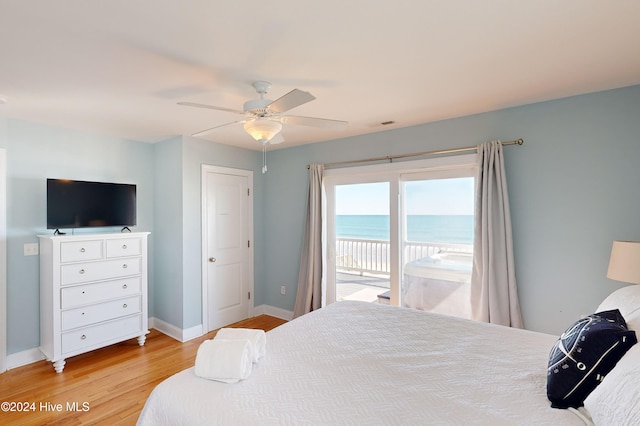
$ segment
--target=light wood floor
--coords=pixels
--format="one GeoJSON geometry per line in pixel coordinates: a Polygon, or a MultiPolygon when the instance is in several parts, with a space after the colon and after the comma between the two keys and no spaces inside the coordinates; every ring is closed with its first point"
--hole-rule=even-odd
{"type": "MultiPolygon", "coordinates": [[[[152,329],[143,347],[139,347],[135,338],[125,342],[67,359],[64,372],[56,374],[50,362],[42,361],[8,371],[0,375],[0,402],[15,403],[12,408],[27,407],[31,411],[23,412],[6,412],[4,404],[0,416],[0,425],[42,425],[46,424],[67,425],[101,424],[108,425],[134,425],[147,398],[156,385],[171,375],[194,365],[197,348],[201,342],[214,337],[216,331],[185,343],[181,343],[157,331],[152,329]],[[54,410],[61,406],[61,411],[54,410]]],[[[228,326],[270,330],[286,322],[278,318],[263,315],[228,326]]]]}

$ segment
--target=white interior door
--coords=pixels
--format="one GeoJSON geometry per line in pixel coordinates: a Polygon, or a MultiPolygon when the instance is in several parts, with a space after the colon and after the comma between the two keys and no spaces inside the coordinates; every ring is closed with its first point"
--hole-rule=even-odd
{"type": "Polygon", "coordinates": [[[236,170],[203,167],[203,229],[205,233],[203,247],[203,305],[203,324],[207,332],[247,318],[252,314],[252,306],[253,269],[252,226],[253,221],[251,195],[251,172],[236,170]]]}

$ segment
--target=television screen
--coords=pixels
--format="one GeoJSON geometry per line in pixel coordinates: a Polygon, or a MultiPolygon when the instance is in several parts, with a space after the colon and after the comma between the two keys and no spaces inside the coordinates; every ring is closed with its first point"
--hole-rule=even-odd
{"type": "Polygon", "coordinates": [[[47,229],[83,228],[88,227],[129,226],[136,225],[136,184],[125,184],[54,179],[47,179],[47,229]]]}

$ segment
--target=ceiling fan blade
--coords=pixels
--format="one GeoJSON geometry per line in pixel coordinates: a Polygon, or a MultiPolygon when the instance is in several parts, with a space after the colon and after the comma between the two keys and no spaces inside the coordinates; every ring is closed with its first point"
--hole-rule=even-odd
{"type": "Polygon", "coordinates": [[[287,124],[291,124],[308,126],[332,129],[341,130],[347,127],[348,122],[346,121],[320,118],[299,116],[280,116],[279,119],[282,123],[287,124]]]}
{"type": "Polygon", "coordinates": [[[315,97],[308,92],[303,91],[298,89],[295,89],[277,99],[267,106],[268,109],[277,113],[285,112],[291,109],[316,99],[315,97]]]}
{"type": "Polygon", "coordinates": [[[285,142],[285,140],[281,133],[276,134],[273,138],[269,140],[269,143],[273,145],[283,143],[281,142],[285,142]]]}
{"type": "Polygon", "coordinates": [[[241,121],[236,121],[220,125],[200,131],[193,134],[191,136],[195,137],[201,136],[212,131],[220,128],[223,127],[236,124],[244,123],[247,121],[245,120],[239,120],[241,121]]]}
{"type": "Polygon", "coordinates": [[[197,103],[189,102],[179,102],[176,104],[183,106],[188,106],[202,108],[210,109],[234,113],[244,115],[244,112],[239,110],[209,105],[197,103]]]}

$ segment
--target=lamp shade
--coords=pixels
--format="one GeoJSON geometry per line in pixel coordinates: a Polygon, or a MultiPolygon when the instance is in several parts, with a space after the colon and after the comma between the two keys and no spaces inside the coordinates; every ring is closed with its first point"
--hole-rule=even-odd
{"type": "Polygon", "coordinates": [[[640,284],[640,241],[614,241],[613,243],[607,277],[615,280],[629,283],[640,284]]]}
{"type": "Polygon", "coordinates": [[[281,131],[282,125],[280,122],[271,120],[264,118],[259,118],[248,122],[244,124],[244,128],[246,132],[250,134],[255,140],[264,143],[270,140],[277,134],[281,131]]]}

